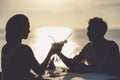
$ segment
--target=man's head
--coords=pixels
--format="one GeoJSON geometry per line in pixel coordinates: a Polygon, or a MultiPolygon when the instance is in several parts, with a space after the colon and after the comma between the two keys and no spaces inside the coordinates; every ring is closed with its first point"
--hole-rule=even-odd
{"type": "Polygon", "coordinates": [[[88,29],[87,27],[88,31],[87,34],[89,38],[90,41],[95,41],[100,39],[104,37],[104,36],[107,31],[107,27],[108,27],[106,22],[101,18],[97,17],[93,17],[95,18],[90,19],[88,23],[88,29]]]}

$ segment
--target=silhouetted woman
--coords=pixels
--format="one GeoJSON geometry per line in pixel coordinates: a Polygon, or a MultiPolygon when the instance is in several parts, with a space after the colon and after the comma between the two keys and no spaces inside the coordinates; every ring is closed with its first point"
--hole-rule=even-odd
{"type": "Polygon", "coordinates": [[[6,25],[6,44],[3,46],[2,51],[2,76],[3,80],[30,80],[30,77],[28,75],[31,69],[36,73],[36,74],[41,75],[43,74],[46,68],[50,58],[53,53],[56,53],[54,52],[61,49],[59,49],[55,50],[55,46],[53,49],[53,45],[51,48],[46,58],[42,64],[40,66],[39,64],[36,60],[33,54],[33,52],[29,46],[24,44],[22,44],[22,39],[27,39],[28,36],[30,32],[30,26],[28,18],[24,15],[22,14],[18,14],[14,16],[9,19],[6,25]]]}

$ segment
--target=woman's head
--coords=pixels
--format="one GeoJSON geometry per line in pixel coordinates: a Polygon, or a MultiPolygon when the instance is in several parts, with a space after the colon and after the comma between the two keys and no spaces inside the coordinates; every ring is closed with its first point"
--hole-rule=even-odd
{"type": "Polygon", "coordinates": [[[17,43],[21,41],[21,39],[24,39],[22,38],[26,39],[28,35],[29,31],[30,33],[29,29],[30,25],[29,27],[29,21],[27,17],[25,15],[21,14],[16,14],[18,15],[15,15],[9,19],[6,25],[6,41],[9,43],[17,43]]]}

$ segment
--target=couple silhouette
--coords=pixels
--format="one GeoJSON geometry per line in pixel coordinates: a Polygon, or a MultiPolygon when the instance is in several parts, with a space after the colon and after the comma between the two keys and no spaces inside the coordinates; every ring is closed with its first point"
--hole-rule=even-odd
{"type": "Polygon", "coordinates": [[[36,59],[35,60],[34,54],[30,46],[27,45],[22,43],[23,38],[24,39],[27,39],[30,32],[30,26],[29,19],[23,14],[16,14],[9,19],[6,25],[6,34],[5,36],[6,40],[6,44],[3,46],[2,51],[2,79],[5,80],[10,80],[8,79],[15,80],[41,80],[43,79],[41,75],[43,75],[46,69],[52,55],[57,54],[69,69],[68,71],[73,72],[81,73],[96,72],[117,72],[120,64],[118,63],[119,57],[119,49],[117,44],[113,41],[105,39],[104,36],[107,31],[107,24],[102,18],[96,17],[93,18],[89,20],[88,25],[87,31],[87,35],[89,39],[89,43],[86,44],[85,47],[83,47],[82,51],[72,59],[68,58],[61,53],[62,47],[65,45],[62,43],[54,43],[49,51],[47,56],[43,62],[40,65],[36,59]],[[32,69],[36,74],[40,75],[38,77],[34,76],[30,71],[32,69]],[[88,64],[87,66],[85,63],[86,61],[88,64]]]}

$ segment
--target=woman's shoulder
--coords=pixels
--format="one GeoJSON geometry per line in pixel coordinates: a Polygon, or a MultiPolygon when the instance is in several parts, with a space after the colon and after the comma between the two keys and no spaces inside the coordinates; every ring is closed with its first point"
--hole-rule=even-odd
{"type": "Polygon", "coordinates": [[[31,47],[29,45],[23,44],[19,44],[18,47],[19,48],[26,51],[26,50],[30,50],[31,52],[31,47]]]}
{"type": "Polygon", "coordinates": [[[11,48],[10,51],[16,51],[14,52],[24,53],[29,52],[27,53],[32,53],[32,50],[30,46],[25,44],[19,44],[12,46],[11,46],[7,44],[5,44],[2,49],[2,53],[3,52],[7,50],[8,52],[9,48],[11,48]]]}
{"type": "Polygon", "coordinates": [[[10,44],[5,44],[3,47],[3,48],[12,47],[16,48],[21,47],[25,48],[29,48],[31,47],[25,44],[17,44],[13,46],[9,45],[10,44]]]}
{"type": "Polygon", "coordinates": [[[30,48],[30,46],[26,44],[19,44],[19,46],[26,48],[30,48]]]}

